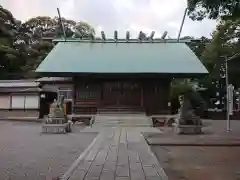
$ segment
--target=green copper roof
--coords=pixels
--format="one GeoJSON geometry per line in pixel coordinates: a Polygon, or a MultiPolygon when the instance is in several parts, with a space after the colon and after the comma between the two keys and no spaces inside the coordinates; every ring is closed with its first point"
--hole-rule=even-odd
{"type": "Polygon", "coordinates": [[[208,73],[206,69],[196,56],[185,43],[102,43],[80,42],[59,42],[38,67],[36,72],[62,72],[69,73],[67,72],[78,73],[174,73],[201,74],[208,73]]]}

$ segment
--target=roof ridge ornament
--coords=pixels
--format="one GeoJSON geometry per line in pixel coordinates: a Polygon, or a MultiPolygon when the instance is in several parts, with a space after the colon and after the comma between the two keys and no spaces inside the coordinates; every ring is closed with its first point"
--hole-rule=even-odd
{"type": "MultiPolygon", "coordinates": [[[[131,35],[126,34],[127,38],[118,39],[116,40],[112,38],[113,39],[106,39],[103,34],[103,37],[105,38],[96,38],[92,39],[92,38],[87,39],[75,38],[59,38],[51,40],[54,42],[72,42],[89,43],[188,43],[193,41],[197,41],[199,39],[179,39],[181,40],[175,39],[163,39],[159,38],[151,39],[148,38],[143,40],[135,39],[130,39],[129,36],[131,35]]],[[[50,39],[45,38],[48,40],[50,39]]]]}

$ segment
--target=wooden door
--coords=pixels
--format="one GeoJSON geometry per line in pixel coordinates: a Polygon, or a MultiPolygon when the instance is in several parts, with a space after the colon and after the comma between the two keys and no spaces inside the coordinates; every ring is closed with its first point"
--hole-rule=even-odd
{"type": "Polygon", "coordinates": [[[127,106],[140,106],[141,104],[141,88],[139,84],[131,82],[126,82],[119,81],[115,82],[109,82],[104,84],[103,99],[103,103],[106,106],[114,105],[127,106]]]}
{"type": "Polygon", "coordinates": [[[122,82],[121,85],[121,94],[120,99],[119,101],[120,105],[133,106],[141,106],[141,88],[139,84],[134,82],[122,82]]]}
{"type": "Polygon", "coordinates": [[[120,84],[117,82],[106,82],[108,83],[104,83],[103,88],[103,105],[106,106],[118,105],[119,103],[119,98],[121,94],[120,88],[120,84]]]}

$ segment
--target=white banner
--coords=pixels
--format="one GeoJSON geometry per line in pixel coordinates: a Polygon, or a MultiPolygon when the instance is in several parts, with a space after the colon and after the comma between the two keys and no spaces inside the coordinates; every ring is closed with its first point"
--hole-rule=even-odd
{"type": "Polygon", "coordinates": [[[228,109],[228,113],[229,115],[233,115],[233,109],[234,105],[232,104],[234,104],[233,100],[234,86],[230,84],[228,87],[228,96],[227,94],[228,98],[227,96],[228,104],[227,105],[228,109]]]}

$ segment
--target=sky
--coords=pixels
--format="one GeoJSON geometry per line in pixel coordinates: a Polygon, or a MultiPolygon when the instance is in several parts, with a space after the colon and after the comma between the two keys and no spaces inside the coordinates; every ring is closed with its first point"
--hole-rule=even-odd
{"type": "MultiPolygon", "coordinates": [[[[100,36],[100,31],[105,31],[106,36],[110,38],[113,37],[114,30],[118,30],[119,37],[125,37],[126,31],[130,31],[131,37],[136,38],[140,30],[148,34],[152,31],[155,31],[155,37],[160,37],[164,31],[168,31],[168,36],[172,38],[176,38],[179,30],[185,9],[187,5],[187,0],[0,0],[0,5],[9,10],[10,10],[17,19],[24,21],[32,17],[39,16],[50,16],[52,17],[57,16],[57,12],[56,7],[60,8],[62,17],[68,18],[77,21],[83,21],[87,22],[94,27],[97,36],[100,36]]],[[[216,26],[216,22],[212,20],[204,20],[199,22],[193,21],[187,17],[183,29],[181,36],[190,36],[199,37],[203,36],[210,37],[212,32],[216,26]]]]}

